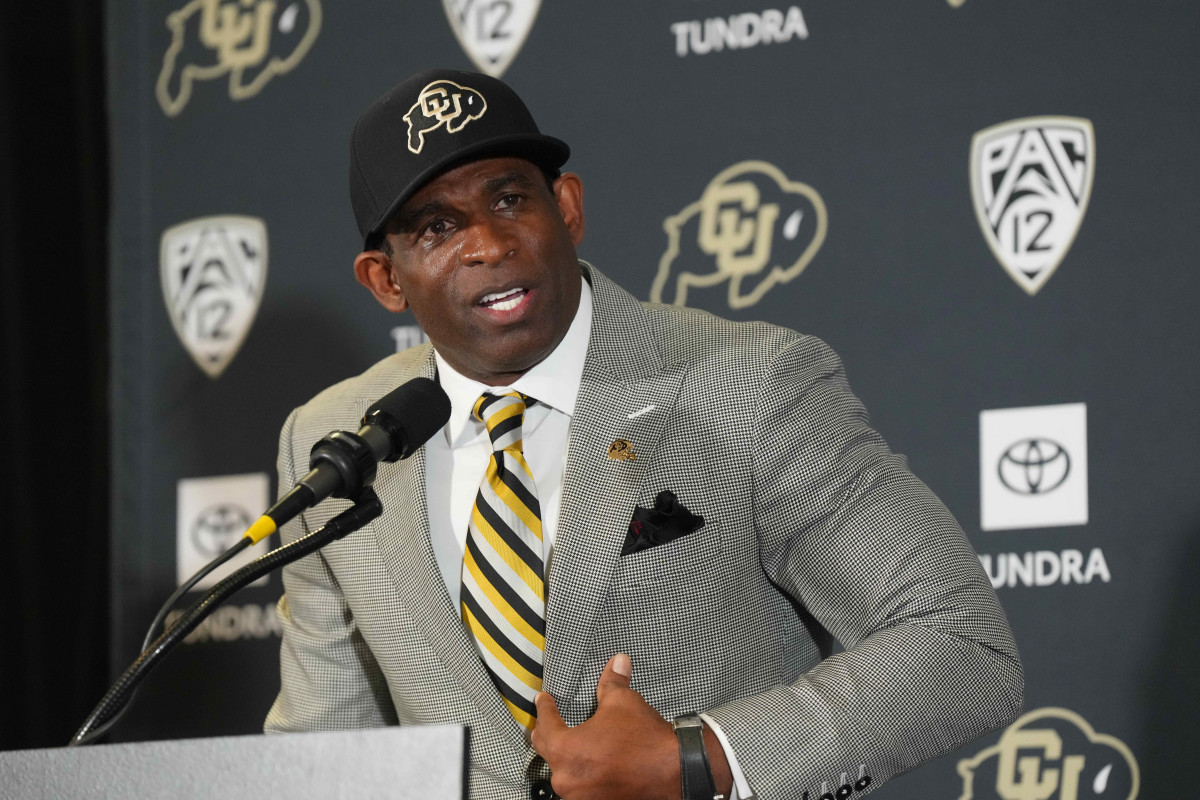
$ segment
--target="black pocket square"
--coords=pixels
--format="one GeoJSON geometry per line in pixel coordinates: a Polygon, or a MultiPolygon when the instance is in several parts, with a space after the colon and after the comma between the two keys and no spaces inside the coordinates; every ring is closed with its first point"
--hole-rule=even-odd
{"type": "Polygon", "coordinates": [[[623,557],[661,544],[665,544],[692,532],[704,525],[704,518],[690,512],[670,490],[663,490],[657,495],[653,509],[636,506],[621,553],[623,557]]]}

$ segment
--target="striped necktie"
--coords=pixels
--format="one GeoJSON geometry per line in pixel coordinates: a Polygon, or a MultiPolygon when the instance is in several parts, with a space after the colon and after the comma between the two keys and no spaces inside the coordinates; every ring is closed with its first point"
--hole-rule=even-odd
{"type": "Polygon", "coordinates": [[[522,447],[522,426],[525,409],[535,401],[514,391],[504,395],[482,395],[473,407],[474,416],[485,424],[494,449],[473,507],[466,543],[462,576],[462,616],[483,660],[511,713],[526,729],[533,730],[536,714],[534,698],[542,686],[545,625],[545,596],[541,512],[530,467],[525,460],[522,447]]]}

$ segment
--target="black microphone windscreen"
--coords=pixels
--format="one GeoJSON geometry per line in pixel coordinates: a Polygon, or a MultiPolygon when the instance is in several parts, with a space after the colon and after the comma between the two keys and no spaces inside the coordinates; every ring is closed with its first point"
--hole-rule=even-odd
{"type": "Polygon", "coordinates": [[[394,442],[400,458],[406,457],[422,445],[447,423],[451,412],[450,400],[438,383],[426,378],[415,378],[403,384],[378,400],[368,408],[364,421],[372,421],[372,417],[378,420],[393,434],[393,428],[402,435],[403,442],[394,442]]]}

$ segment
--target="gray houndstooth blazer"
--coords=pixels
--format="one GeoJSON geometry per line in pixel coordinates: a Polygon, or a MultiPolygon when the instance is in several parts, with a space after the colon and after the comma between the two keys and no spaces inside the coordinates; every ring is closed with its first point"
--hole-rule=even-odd
{"type": "MultiPolygon", "coordinates": [[[[874,785],[1015,719],[1022,703],[1023,677],[1009,625],[979,561],[950,512],[871,428],[835,354],[819,340],[764,323],[734,323],[688,308],[643,305],[590,266],[582,266],[595,294],[592,332],[570,436],[557,543],[549,579],[545,681],[568,724],[580,724],[595,710],[595,682],[607,660],[620,650],[633,658],[632,686],[666,717],[704,710],[722,725],[751,785],[765,798],[800,797],[865,770],[874,785]],[[686,537],[626,556],[620,554],[635,506],[650,507],[665,488],[706,523],[686,537]],[[618,438],[632,442],[635,460],[610,460],[609,445],[618,438]],[[845,649],[830,656],[833,638],[845,649]]],[[[471,796],[525,800],[531,780],[549,775],[498,696],[446,592],[429,540],[423,448],[406,461],[381,466],[375,486],[386,510],[380,520],[284,570],[280,693],[265,723],[268,732],[454,722],[471,726],[471,796]]],[[[306,472],[310,445],[330,430],[354,428],[370,403],[410,377],[434,375],[434,356],[428,343],[385,359],[361,375],[333,386],[288,416],[280,441],[280,487],[289,488],[306,472]]],[[[317,527],[347,505],[331,499],[283,530],[285,541],[317,527]]]]}

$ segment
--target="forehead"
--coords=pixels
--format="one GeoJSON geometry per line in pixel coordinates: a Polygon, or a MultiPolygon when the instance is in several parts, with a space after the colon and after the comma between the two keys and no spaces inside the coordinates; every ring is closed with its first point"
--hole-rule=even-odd
{"type": "Polygon", "coordinates": [[[542,171],[536,164],[518,157],[499,157],[476,160],[456,166],[440,174],[418,189],[401,207],[400,214],[422,207],[431,202],[447,200],[451,198],[487,194],[510,183],[526,183],[543,184],[542,171]]]}

